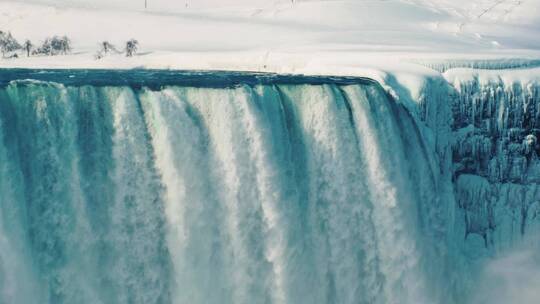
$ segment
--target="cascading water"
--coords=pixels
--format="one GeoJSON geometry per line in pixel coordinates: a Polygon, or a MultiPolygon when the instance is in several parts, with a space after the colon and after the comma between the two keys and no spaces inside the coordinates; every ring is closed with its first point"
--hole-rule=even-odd
{"type": "Polygon", "coordinates": [[[424,303],[431,302],[430,277],[423,268],[429,248],[423,240],[423,206],[430,206],[436,195],[436,172],[413,119],[403,107],[396,104],[375,83],[339,84],[250,84],[219,88],[172,85],[156,89],[128,86],[80,86],[21,81],[8,84],[0,92],[0,298],[3,303],[424,303]]]}
{"type": "MultiPolygon", "coordinates": [[[[0,73],[0,303],[492,303],[508,296],[487,291],[493,284],[514,291],[519,289],[489,280],[506,269],[538,264],[529,248],[507,259],[489,261],[524,239],[537,241],[538,220],[538,91],[534,85],[507,87],[462,82],[452,89],[445,80],[429,80],[417,105],[397,103],[374,81],[357,78],[289,76],[217,72],[209,73],[160,71],[11,71],[0,73]]],[[[535,273],[521,272],[532,287],[540,276],[535,273]]],[[[537,298],[527,294],[523,301],[537,298]]]]}

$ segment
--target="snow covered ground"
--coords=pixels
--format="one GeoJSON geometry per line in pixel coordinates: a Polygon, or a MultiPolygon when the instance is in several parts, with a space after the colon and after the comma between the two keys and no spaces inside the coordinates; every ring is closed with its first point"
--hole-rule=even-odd
{"type": "Polygon", "coordinates": [[[148,8],[144,10],[144,0],[83,1],[65,0],[0,1],[0,30],[11,31],[18,40],[30,39],[36,44],[53,35],[67,35],[73,40],[74,50],[73,55],[53,57],[38,57],[0,60],[0,67],[87,68],[155,68],[268,71],[287,73],[357,75],[376,77],[383,72],[404,72],[423,75],[433,73],[423,62],[454,60],[536,60],[540,59],[540,17],[540,0],[480,0],[476,1],[426,0],[335,0],[319,1],[297,0],[295,4],[288,0],[229,0],[225,1],[209,0],[188,1],[148,0],[148,8]],[[118,55],[95,61],[94,56],[101,41],[108,40],[119,47],[132,37],[140,41],[141,48],[138,57],[128,58],[118,55]]]}

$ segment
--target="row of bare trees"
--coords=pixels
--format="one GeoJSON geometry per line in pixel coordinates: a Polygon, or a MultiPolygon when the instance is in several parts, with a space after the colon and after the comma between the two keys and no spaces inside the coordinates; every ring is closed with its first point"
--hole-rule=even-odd
{"type": "Polygon", "coordinates": [[[100,42],[100,48],[95,55],[95,59],[100,59],[105,57],[111,54],[124,54],[128,57],[133,57],[137,52],[139,47],[139,43],[136,39],[131,39],[126,42],[123,50],[118,50],[114,45],[107,41],[100,42]]]}
{"type": "MultiPolygon", "coordinates": [[[[55,36],[47,38],[39,45],[35,45],[29,40],[25,40],[22,44],[17,41],[10,32],[4,32],[0,30],[0,51],[2,55],[2,58],[15,58],[19,57],[19,53],[23,52],[28,57],[36,55],[44,55],[48,56],[63,55],[69,54],[72,50],[71,40],[66,36],[55,36]]],[[[139,42],[134,39],[130,39],[125,44],[123,50],[119,50],[107,40],[100,43],[100,48],[95,56],[96,59],[100,59],[111,54],[125,54],[125,56],[130,57],[134,56],[137,52],[139,47],[139,42]]]]}
{"type": "Polygon", "coordinates": [[[14,58],[18,57],[18,51],[24,51],[28,57],[32,55],[46,55],[50,56],[67,54],[72,51],[71,40],[66,36],[54,36],[45,39],[40,45],[36,46],[29,40],[25,40],[22,44],[17,41],[10,32],[4,32],[0,30],[0,50],[3,58],[14,58]]]}

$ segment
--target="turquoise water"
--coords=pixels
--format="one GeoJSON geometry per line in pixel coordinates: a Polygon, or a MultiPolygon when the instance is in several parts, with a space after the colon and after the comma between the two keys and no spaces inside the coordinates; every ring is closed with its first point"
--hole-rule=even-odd
{"type": "Polygon", "coordinates": [[[93,86],[128,86],[134,88],[159,88],[163,86],[171,85],[212,88],[226,88],[241,85],[246,85],[250,86],[257,85],[302,84],[320,85],[329,83],[342,85],[351,84],[366,84],[375,83],[371,79],[359,77],[321,76],[290,75],[267,73],[239,72],[229,71],[199,71],[159,70],[138,69],[132,70],[106,70],[94,69],[90,70],[78,69],[57,69],[53,70],[33,69],[3,69],[0,73],[0,86],[4,86],[15,80],[34,80],[60,83],[65,85],[74,86],[88,85],[93,86]]]}
{"type": "Polygon", "coordinates": [[[358,78],[285,76],[221,72],[77,71],[0,70],[0,303],[432,303],[440,289],[432,261],[434,244],[424,231],[430,231],[438,191],[437,170],[431,167],[433,160],[410,114],[390,98],[374,81],[358,78]]]}

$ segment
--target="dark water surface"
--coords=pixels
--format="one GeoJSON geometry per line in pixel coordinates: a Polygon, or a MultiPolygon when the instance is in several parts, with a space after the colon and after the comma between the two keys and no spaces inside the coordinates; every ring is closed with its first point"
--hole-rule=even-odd
{"type": "Polygon", "coordinates": [[[0,86],[5,86],[14,81],[34,80],[59,83],[70,86],[90,85],[95,86],[128,86],[136,88],[143,87],[158,89],[164,86],[174,85],[183,86],[217,88],[235,87],[242,85],[308,84],[312,85],[329,84],[343,85],[352,84],[374,84],[373,80],[361,77],[288,75],[269,73],[218,71],[193,71],[171,70],[151,70],[143,69],[121,70],[93,69],[0,69],[0,86]]]}

